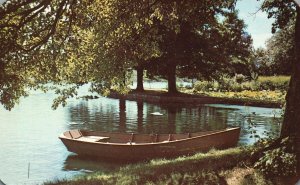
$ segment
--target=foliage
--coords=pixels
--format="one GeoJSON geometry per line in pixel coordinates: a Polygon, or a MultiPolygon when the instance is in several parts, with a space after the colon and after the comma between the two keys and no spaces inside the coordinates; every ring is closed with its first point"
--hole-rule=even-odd
{"type": "Polygon", "coordinates": [[[285,95],[287,94],[280,91],[253,91],[243,90],[245,91],[237,92],[201,92],[201,94],[204,94],[212,97],[216,97],[227,98],[232,99],[241,100],[247,104],[247,101],[253,102],[254,101],[270,103],[283,104],[285,100],[285,95]]]}
{"type": "Polygon", "coordinates": [[[177,7],[177,5],[173,5],[173,9],[177,11],[171,12],[177,16],[176,22],[178,29],[171,30],[166,26],[164,22],[158,22],[158,34],[162,40],[158,41],[162,55],[159,57],[152,59],[147,63],[146,68],[152,75],[159,75],[168,80],[169,86],[175,83],[175,75],[179,75],[181,77],[189,77],[191,78],[201,76],[207,78],[219,75],[218,71],[222,71],[227,70],[231,60],[235,57],[241,60],[248,55],[252,41],[250,35],[247,35],[244,29],[245,27],[244,22],[237,17],[237,12],[233,11],[234,6],[231,2],[227,3],[224,3],[220,1],[214,1],[213,7],[215,7],[208,11],[211,1],[207,1],[192,4],[188,3],[178,2],[178,6],[187,7],[184,9],[177,7]],[[200,21],[191,17],[186,18],[191,14],[200,17],[200,21]],[[204,2],[205,6],[198,6],[204,2]],[[241,47],[231,47],[234,46],[238,45],[241,47]]]}
{"type": "Polygon", "coordinates": [[[273,0],[264,0],[261,7],[262,10],[268,13],[268,18],[272,18],[271,17],[275,19],[273,24],[272,25],[272,33],[275,33],[278,29],[282,29],[283,28],[288,24],[291,19],[295,17],[296,13],[295,8],[296,10],[296,3],[291,0],[283,0],[279,1],[273,0]]]}
{"type": "Polygon", "coordinates": [[[265,77],[267,76],[262,76],[258,78],[259,88],[261,90],[276,90],[287,91],[289,85],[290,77],[288,76],[271,76],[265,77]]]}
{"type": "Polygon", "coordinates": [[[274,75],[291,75],[292,69],[292,64],[295,63],[296,59],[295,48],[295,19],[291,19],[289,23],[282,29],[277,31],[266,43],[266,54],[269,64],[269,68],[268,70],[274,75]]]}
{"type": "Polygon", "coordinates": [[[246,81],[246,77],[244,75],[240,74],[236,74],[235,77],[235,81],[240,84],[245,81],[246,81]]]}
{"type": "MultiPolygon", "coordinates": [[[[229,62],[232,56],[242,58],[246,56],[251,43],[251,37],[244,32],[244,22],[237,17],[237,12],[234,11],[236,0],[200,1],[154,1],[121,0],[105,1],[73,0],[29,1],[25,0],[17,1],[8,0],[0,6],[0,45],[1,49],[0,60],[0,102],[11,109],[20,97],[26,95],[30,88],[37,88],[49,83],[59,89],[64,84],[71,88],[85,84],[90,82],[96,92],[107,94],[112,87],[116,90],[126,92],[126,72],[141,63],[155,61],[171,76],[175,74],[176,66],[180,65],[183,72],[187,67],[191,69],[197,66],[202,68],[205,62],[205,69],[211,69],[206,75],[210,75],[215,68],[229,62]]],[[[76,91],[66,89],[65,91],[60,90],[55,92],[69,92],[60,94],[55,103],[64,103],[67,97],[76,95],[76,91]]]]}
{"type": "Polygon", "coordinates": [[[261,75],[291,75],[292,69],[292,64],[296,61],[295,46],[295,42],[294,38],[295,32],[295,20],[293,17],[285,27],[277,31],[271,38],[267,40],[266,44],[266,48],[259,48],[253,51],[252,55],[253,59],[252,59],[255,66],[255,70],[261,75]]]}
{"type": "Polygon", "coordinates": [[[252,80],[253,81],[244,81],[247,79],[242,75],[236,75],[236,76],[232,78],[226,75],[222,77],[217,81],[197,81],[194,86],[194,92],[207,92],[211,91],[218,92],[216,91],[227,92],[231,92],[252,91],[261,91],[265,90],[270,91],[281,91],[285,92],[287,90],[289,83],[290,77],[288,76],[263,76],[259,77],[256,81],[252,80]]]}
{"type": "Polygon", "coordinates": [[[262,140],[257,144],[254,146],[258,148],[252,153],[255,154],[255,152],[261,152],[262,148],[263,150],[263,154],[260,154],[260,158],[259,158],[257,162],[255,162],[254,167],[256,168],[263,173],[270,177],[273,176],[286,176],[295,175],[296,173],[296,158],[295,151],[293,145],[293,139],[287,138],[283,138],[280,143],[273,147],[270,147],[274,142],[275,141],[262,140]],[[269,146],[270,148],[268,149],[269,146]]]}
{"type": "Polygon", "coordinates": [[[259,77],[257,81],[248,81],[240,83],[237,83],[235,78],[231,78],[227,76],[225,76],[217,81],[197,81],[194,86],[193,90],[184,89],[181,91],[192,94],[196,94],[207,95],[212,97],[216,97],[234,99],[239,100],[244,102],[251,101],[251,102],[255,101],[269,103],[274,103],[279,105],[283,105],[285,101],[286,92],[288,85],[290,77],[286,76],[269,76],[271,77],[265,76],[259,77]]]}
{"type": "Polygon", "coordinates": [[[224,75],[222,76],[220,76],[222,77],[218,79],[219,86],[219,90],[224,91],[241,91],[242,89],[241,90],[241,85],[237,82],[235,78],[231,78],[230,76],[224,75]]]}
{"type": "Polygon", "coordinates": [[[215,91],[213,90],[218,89],[217,84],[218,86],[218,83],[214,81],[196,81],[194,85],[194,91],[215,91]]]}
{"type": "MultiPolygon", "coordinates": [[[[295,19],[295,48],[294,52],[295,52],[296,59],[292,65],[292,70],[291,81],[287,95],[286,100],[286,109],[282,126],[281,131],[281,137],[293,136],[299,134],[299,130],[300,110],[300,76],[298,71],[300,71],[300,53],[299,55],[300,47],[300,8],[295,1],[289,0],[283,0],[279,1],[271,0],[264,0],[262,6],[262,10],[267,12],[269,18],[275,18],[272,28],[272,32],[275,33],[278,29],[282,29],[288,25],[291,20],[295,19]]],[[[297,155],[297,162],[298,160],[297,166],[300,166],[300,155],[297,155]]]]}

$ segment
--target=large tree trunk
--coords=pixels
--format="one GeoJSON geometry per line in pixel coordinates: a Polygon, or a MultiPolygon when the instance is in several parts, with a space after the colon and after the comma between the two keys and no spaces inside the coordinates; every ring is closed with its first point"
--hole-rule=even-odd
{"type": "Polygon", "coordinates": [[[293,70],[286,99],[286,108],[284,116],[284,118],[281,130],[281,136],[282,138],[286,137],[290,137],[295,138],[295,147],[297,154],[297,168],[299,172],[300,166],[300,9],[298,6],[297,8],[297,14],[295,30],[295,43],[296,61],[293,65],[293,70]]]}
{"type": "Polygon", "coordinates": [[[179,92],[177,91],[176,82],[176,66],[175,61],[173,64],[171,60],[170,62],[169,60],[168,65],[169,63],[168,68],[168,74],[167,72],[168,78],[168,93],[169,93],[173,94],[179,92]]]}
{"type": "Polygon", "coordinates": [[[140,91],[138,92],[144,91],[143,82],[143,72],[144,70],[142,66],[138,66],[136,70],[137,70],[137,84],[136,91],[140,91]]]}
{"type": "Polygon", "coordinates": [[[295,136],[299,133],[300,135],[300,80],[300,28],[300,11],[298,6],[297,9],[297,14],[295,30],[295,41],[296,45],[295,47],[296,57],[296,61],[293,65],[293,71],[292,73],[288,91],[286,98],[286,108],[283,123],[281,130],[281,137],[294,136],[295,136]]]}

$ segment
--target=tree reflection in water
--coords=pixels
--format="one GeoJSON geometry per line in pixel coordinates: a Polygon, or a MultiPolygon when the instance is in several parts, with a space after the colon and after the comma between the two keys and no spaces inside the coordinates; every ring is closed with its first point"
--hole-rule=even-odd
{"type": "MultiPolygon", "coordinates": [[[[257,133],[264,137],[264,131],[271,131],[275,133],[279,133],[279,125],[277,124],[280,118],[274,119],[273,109],[240,106],[220,105],[200,105],[178,104],[154,104],[141,101],[129,101],[121,99],[100,98],[96,100],[81,101],[76,104],[68,104],[69,116],[69,122],[68,129],[79,129],[96,130],[112,132],[158,133],[190,133],[200,131],[215,130],[233,126],[240,126],[242,129],[239,143],[243,145],[248,144],[252,144],[255,140],[249,136],[249,120],[256,124],[256,128],[257,133]]],[[[64,170],[69,171],[109,171],[120,167],[125,164],[108,161],[104,161],[80,157],[72,154],[67,157],[64,166],[64,170]]]]}
{"type": "Polygon", "coordinates": [[[263,131],[270,130],[278,133],[278,119],[274,120],[272,113],[272,110],[264,108],[222,105],[201,105],[177,104],[156,104],[139,101],[129,101],[122,99],[111,99],[103,97],[99,99],[86,101],[81,101],[77,104],[69,105],[68,108],[70,114],[69,119],[70,124],[68,125],[69,129],[81,129],[96,130],[112,132],[124,132],[147,133],[187,133],[201,131],[221,129],[232,126],[242,126],[242,134],[243,143],[253,142],[246,138],[249,124],[246,122],[250,119],[251,121],[256,123],[258,131],[262,134],[263,131]]]}

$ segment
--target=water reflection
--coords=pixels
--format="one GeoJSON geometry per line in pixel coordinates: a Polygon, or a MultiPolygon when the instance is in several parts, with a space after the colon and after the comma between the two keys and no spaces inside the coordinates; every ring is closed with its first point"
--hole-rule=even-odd
{"type": "Polygon", "coordinates": [[[129,163],[118,161],[111,161],[105,160],[105,161],[98,159],[93,158],[83,157],[77,155],[71,154],[66,159],[64,163],[63,170],[66,171],[77,171],[84,172],[86,173],[99,171],[104,172],[110,172],[116,170],[117,170],[121,167],[126,165],[129,163]]]}
{"type": "MultiPolygon", "coordinates": [[[[87,102],[81,102],[74,106],[69,106],[70,118],[70,123],[78,123],[76,124],[69,124],[69,129],[78,129],[99,130],[113,132],[157,133],[188,133],[200,131],[214,130],[223,129],[227,127],[241,126],[241,133],[239,143],[240,145],[251,144],[258,140],[255,136],[266,137],[266,131],[275,133],[275,135],[279,133],[279,125],[277,124],[280,118],[278,118],[279,112],[274,112],[275,109],[270,109],[254,107],[219,105],[200,105],[176,104],[154,104],[141,101],[127,101],[123,99],[116,100],[116,99],[103,98],[101,101],[90,100],[87,102]]],[[[91,159],[81,158],[72,154],[66,160],[64,170],[104,171],[114,169],[123,165],[114,162],[100,161],[93,161],[96,159],[91,159]]]]}
{"type": "Polygon", "coordinates": [[[126,100],[121,98],[120,100],[119,98],[119,127],[118,131],[121,132],[125,132],[126,130],[126,100]]]}
{"type": "Polygon", "coordinates": [[[107,108],[107,105],[103,102],[97,105],[93,104],[90,100],[89,103],[80,103],[78,106],[69,106],[70,118],[70,129],[83,129],[109,131],[126,132],[147,133],[173,133],[194,132],[208,130],[213,130],[225,128],[228,126],[228,112],[233,110],[228,109],[220,110],[218,108],[206,106],[192,106],[181,104],[167,104],[157,105],[139,101],[125,101],[123,98],[118,100],[109,100],[111,101],[115,101],[111,108],[107,108]]]}
{"type": "Polygon", "coordinates": [[[255,130],[256,134],[264,137],[266,132],[270,132],[278,134],[280,125],[276,124],[282,120],[277,116],[281,113],[274,111],[277,109],[272,109],[253,107],[234,106],[222,105],[201,105],[193,106],[185,104],[162,104],[158,105],[139,101],[127,101],[123,99],[116,100],[116,99],[103,98],[102,101],[89,100],[87,103],[83,101],[75,106],[69,106],[70,117],[69,126],[70,129],[78,129],[99,130],[113,132],[157,133],[181,133],[202,131],[222,129],[227,127],[238,126],[242,127],[242,131],[240,140],[240,144],[250,144],[256,141],[251,136],[251,131],[255,130]]]}
{"type": "Polygon", "coordinates": [[[143,123],[144,109],[144,105],[143,101],[139,101],[141,100],[137,101],[137,132],[139,133],[143,133],[143,123]]]}

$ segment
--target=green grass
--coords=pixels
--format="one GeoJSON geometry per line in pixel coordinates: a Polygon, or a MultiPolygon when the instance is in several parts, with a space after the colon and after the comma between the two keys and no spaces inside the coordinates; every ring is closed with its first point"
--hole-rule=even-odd
{"type": "Polygon", "coordinates": [[[257,81],[260,85],[259,85],[261,90],[277,90],[286,91],[288,88],[289,83],[290,79],[290,77],[288,76],[260,76],[257,81]]]}
{"type": "Polygon", "coordinates": [[[113,185],[137,185],[141,184],[152,185],[156,184],[161,185],[180,185],[196,185],[200,184],[213,185],[219,184],[220,185],[248,185],[252,184],[267,185],[283,184],[287,185],[296,183],[299,178],[298,176],[285,178],[277,177],[268,178],[258,171],[251,167],[250,158],[251,148],[240,148],[238,147],[225,150],[212,150],[207,153],[199,153],[192,156],[185,157],[181,157],[174,159],[158,159],[147,162],[129,165],[113,172],[107,173],[102,173],[100,172],[76,177],[70,180],[64,179],[43,183],[46,185],[113,185]]]}
{"type": "Polygon", "coordinates": [[[197,92],[239,92],[247,90],[248,91],[260,91],[264,90],[273,91],[277,90],[278,91],[285,91],[288,89],[290,77],[288,76],[262,76],[257,79],[258,80],[247,81],[243,81],[237,82],[237,79],[234,77],[226,77],[222,78],[218,81],[199,81],[195,82],[193,91],[197,92]]]}
{"type": "Polygon", "coordinates": [[[174,159],[159,159],[148,162],[129,165],[115,172],[107,173],[96,173],[77,177],[71,180],[60,180],[45,183],[45,185],[75,185],[83,184],[87,185],[102,184],[205,184],[224,184],[225,180],[220,174],[222,171],[234,168],[236,166],[241,162],[246,160],[249,155],[249,150],[238,148],[234,148],[232,149],[216,151],[218,150],[213,150],[207,153],[199,153],[192,156],[185,157],[181,157],[174,159]]]}
{"type": "Polygon", "coordinates": [[[281,91],[248,91],[244,90],[246,91],[236,92],[204,92],[203,94],[213,97],[229,98],[231,99],[240,100],[244,102],[260,102],[268,104],[269,103],[275,103],[281,105],[283,105],[285,101],[285,99],[286,93],[281,91]]]}
{"type": "Polygon", "coordinates": [[[280,106],[284,104],[287,89],[288,89],[290,77],[288,76],[261,76],[255,81],[245,81],[240,83],[236,82],[236,78],[224,78],[220,82],[214,81],[197,81],[193,89],[188,89],[182,88],[181,91],[185,93],[192,94],[206,95],[206,96],[222,98],[227,99],[231,99],[243,102],[266,104],[275,105],[280,106]]]}
{"type": "Polygon", "coordinates": [[[289,82],[290,78],[290,76],[284,76],[280,75],[278,76],[259,76],[258,78],[258,82],[270,81],[276,83],[282,83],[289,82]]]}

